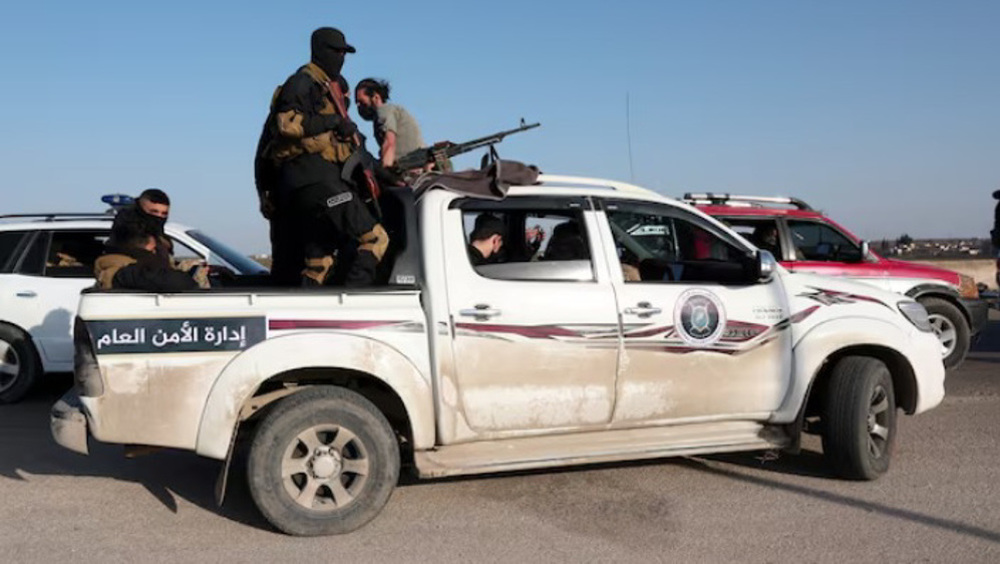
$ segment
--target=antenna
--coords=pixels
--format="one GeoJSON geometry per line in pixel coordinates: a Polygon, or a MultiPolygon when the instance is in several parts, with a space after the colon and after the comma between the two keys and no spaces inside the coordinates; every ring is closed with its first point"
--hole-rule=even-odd
{"type": "Polygon", "coordinates": [[[630,106],[630,98],[628,90],[626,93],[626,123],[627,145],[629,165],[630,182],[634,183],[634,173],[632,152],[631,135],[630,106]]]}

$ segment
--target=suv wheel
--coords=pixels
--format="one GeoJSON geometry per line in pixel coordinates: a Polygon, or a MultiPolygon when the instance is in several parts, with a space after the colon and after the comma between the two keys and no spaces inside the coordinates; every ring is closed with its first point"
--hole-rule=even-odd
{"type": "Polygon", "coordinates": [[[0,404],[6,404],[18,402],[30,391],[40,371],[39,359],[29,336],[19,329],[6,325],[0,325],[0,404]]]}
{"type": "Polygon", "coordinates": [[[943,299],[931,297],[918,300],[927,309],[931,325],[941,344],[942,357],[946,368],[951,369],[958,367],[964,360],[968,352],[971,342],[970,328],[964,316],[957,306],[943,299]]]}
{"type": "Polygon", "coordinates": [[[364,525],[376,516],[387,502],[398,480],[400,465],[399,447],[391,426],[380,411],[365,398],[349,390],[332,387],[318,387],[296,393],[278,402],[262,421],[253,440],[248,461],[248,480],[251,494],[257,506],[272,525],[288,534],[306,536],[348,533],[364,525]]]}
{"type": "Polygon", "coordinates": [[[890,372],[884,363],[874,358],[853,356],[841,359],[833,369],[822,416],[824,420],[822,446],[826,459],[844,478],[862,480],[874,480],[887,471],[894,442],[896,423],[896,408],[893,386],[890,372]]]}

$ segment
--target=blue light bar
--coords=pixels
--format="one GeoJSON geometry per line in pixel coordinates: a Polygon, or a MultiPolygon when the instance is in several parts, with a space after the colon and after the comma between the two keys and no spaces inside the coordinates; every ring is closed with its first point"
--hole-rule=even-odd
{"type": "Polygon", "coordinates": [[[101,197],[102,202],[114,208],[120,208],[131,204],[134,202],[134,198],[130,196],[122,194],[109,194],[101,197]]]}

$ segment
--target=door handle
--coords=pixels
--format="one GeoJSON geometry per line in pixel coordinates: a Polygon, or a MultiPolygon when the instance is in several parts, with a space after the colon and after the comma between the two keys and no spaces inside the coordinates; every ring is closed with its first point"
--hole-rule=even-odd
{"type": "Polygon", "coordinates": [[[642,318],[649,317],[653,315],[657,315],[662,313],[662,308],[654,307],[648,302],[639,302],[636,307],[631,307],[625,308],[624,313],[628,315],[634,315],[642,318]]]}
{"type": "Polygon", "coordinates": [[[36,292],[28,290],[24,290],[26,291],[20,291],[16,293],[17,298],[18,297],[27,298],[33,298],[37,297],[37,296],[36,292]]]}
{"type": "Polygon", "coordinates": [[[477,320],[483,321],[501,315],[501,311],[497,309],[493,309],[487,304],[478,304],[472,309],[463,309],[459,311],[459,315],[467,317],[473,317],[477,320]]]}

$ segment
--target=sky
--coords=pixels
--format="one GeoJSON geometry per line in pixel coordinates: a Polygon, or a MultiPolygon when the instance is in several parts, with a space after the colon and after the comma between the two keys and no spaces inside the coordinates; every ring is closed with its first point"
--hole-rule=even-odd
{"type": "MultiPolygon", "coordinates": [[[[172,219],[204,229],[249,254],[268,251],[267,225],[258,213],[252,166],[253,154],[274,88],[308,60],[310,31],[323,25],[341,28],[358,53],[349,56],[343,72],[352,85],[368,75],[390,80],[393,99],[416,116],[426,141],[459,141],[514,127],[522,117],[543,127],[507,139],[498,148],[501,156],[538,165],[543,172],[630,181],[674,197],[693,190],[796,197],[811,203],[863,238],[930,237],[988,237],[993,215],[991,192],[1000,187],[1000,2],[900,0],[822,2],[798,0],[602,1],[409,2],[105,1],[78,2],[5,2],[0,9],[0,213],[101,211],[100,195],[158,187],[171,194],[172,219]]],[[[479,155],[456,160],[459,166],[473,166],[479,155]]]]}

